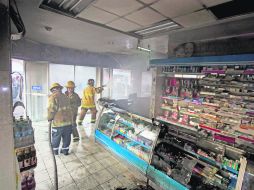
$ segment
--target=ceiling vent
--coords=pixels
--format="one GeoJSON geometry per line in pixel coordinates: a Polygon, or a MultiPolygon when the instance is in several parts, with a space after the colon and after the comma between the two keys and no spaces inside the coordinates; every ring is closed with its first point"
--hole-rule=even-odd
{"type": "Polygon", "coordinates": [[[166,21],[158,23],[155,25],[145,28],[144,28],[140,30],[134,31],[135,34],[145,37],[153,35],[159,33],[167,32],[173,30],[177,29],[182,28],[180,25],[170,20],[166,21]]]}
{"type": "Polygon", "coordinates": [[[209,8],[212,13],[219,19],[222,19],[230,17],[252,13],[254,12],[254,1],[252,0],[236,0],[232,1],[225,3],[209,8]]]}
{"type": "Polygon", "coordinates": [[[48,10],[59,13],[59,14],[63,14],[68,16],[75,17],[87,7],[95,0],[43,0],[40,5],[40,8],[48,10]]]}

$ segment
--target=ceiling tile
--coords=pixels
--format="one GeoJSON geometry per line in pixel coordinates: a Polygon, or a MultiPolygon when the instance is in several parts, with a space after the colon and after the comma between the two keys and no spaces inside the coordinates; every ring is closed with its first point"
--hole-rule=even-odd
{"type": "Polygon", "coordinates": [[[206,7],[210,7],[221,4],[222,4],[233,0],[201,0],[201,1],[206,7]]]}
{"type": "Polygon", "coordinates": [[[95,7],[91,6],[89,7],[80,13],[78,16],[79,17],[86,19],[103,24],[107,23],[119,17],[117,17],[117,16],[110,13],[104,11],[95,7]]]}
{"type": "Polygon", "coordinates": [[[93,2],[93,5],[107,11],[118,15],[121,16],[125,15],[142,7],[143,7],[143,5],[135,0],[98,0],[97,2],[96,0],[94,4],[93,2]]]}
{"type": "Polygon", "coordinates": [[[175,17],[184,15],[201,9],[203,8],[201,3],[200,3],[196,0],[160,0],[160,1],[150,6],[160,12],[166,16],[170,17],[168,18],[173,18],[175,17]]]}
{"type": "Polygon", "coordinates": [[[186,15],[175,18],[173,20],[185,27],[189,27],[201,25],[206,23],[211,22],[216,20],[214,16],[206,10],[202,10],[197,12],[196,12],[186,15]]]}
{"type": "Polygon", "coordinates": [[[124,18],[128,18],[126,19],[130,20],[143,26],[148,26],[155,23],[166,19],[167,18],[163,16],[149,8],[144,8],[129,15],[124,18]]]}
{"type": "Polygon", "coordinates": [[[158,0],[141,0],[143,3],[150,4],[158,0]]]}
{"type": "Polygon", "coordinates": [[[122,31],[126,32],[135,30],[140,28],[140,26],[125,19],[121,19],[123,18],[116,20],[106,25],[108,26],[119,30],[122,31]]]}

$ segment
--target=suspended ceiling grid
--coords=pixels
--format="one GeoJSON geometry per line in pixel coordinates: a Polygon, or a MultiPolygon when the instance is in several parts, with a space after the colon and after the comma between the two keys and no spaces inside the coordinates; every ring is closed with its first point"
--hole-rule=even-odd
{"type": "MultiPolygon", "coordinates": [[[[154,33],[163,32],[180,29],[181,28],[200,26],[209,23],[214,22],[218,19],[210,10],[211,7],[232,1],[233,0],[93,0],[95,1],[83,0],[80,1],[76,0],[78,6],[79,2],[90,1],[90,5],[85,8],[74,17],[86,21],[90,21],[106,27],[132,35],[136,37],[144,38],[151,37],[154,33]],[[165,27],[158,27],[161,23],[165,27]]],[[[64,0],[59,0],[60,3],[65,2],[63,1],[70,2],[73,0],[68,1],[64,0]]],[[[54,1],[58,1],[58,0],[51,0],[54,1]]]]}

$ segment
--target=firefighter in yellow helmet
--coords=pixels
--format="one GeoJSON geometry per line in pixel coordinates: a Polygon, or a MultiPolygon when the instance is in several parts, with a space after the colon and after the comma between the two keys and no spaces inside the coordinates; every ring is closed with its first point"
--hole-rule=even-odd
{"type": "Polygon", "coordinates": [[[65,95],[69,98],[72,110],[73,116],[73,128],[72,133],[73,137],[73,141],[79,141],[79,134],[77,128],[76,120],[77,120],[78,109],[81,104],[81,100],[78,94],[74,92],[75,87],[75,83],[72,81],[68,81],[65,87],[67,88],[67,92],[66,90],[65,95]]]}
{"type": "Polygon", "coordinates": [[[64,155],[68,155],[69,153],[69,145],[70,145],[72,129],[73,121],[72,111],[69,99],[62,92],[62,88],[63,88],[60,84],[56,83],[53,83],[50,88],[51,94],[48,99],[48,121],[52,122],[52,145],[54,152],[55,156],[59,154],[59,147],[61,139],[62,137],[62,146],[61,151],[64,155]]]}
{"type": "Polygon", "coordinates": [[[94,79],[89,79],[88,82],[88,86],[84,89],[83,94],[81,107],[81,111],[78,124],[81,125],[82,125],[83,120],[88,110],[90,110],[92,115],[91,118],[91,123],[95,123],[96,119],[96,114],[97,112],[95,102],[95,94],[97,93],[101,93],[103,89],[102,87],[96,88],[94,86],[94,79]]]}

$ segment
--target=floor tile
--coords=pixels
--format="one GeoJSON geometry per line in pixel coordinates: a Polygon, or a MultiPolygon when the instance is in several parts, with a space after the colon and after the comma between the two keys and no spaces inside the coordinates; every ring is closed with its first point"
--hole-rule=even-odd
{"type": "Polygon", "coordinates": [[[93,158],[93,155],[89,155],[86,157],[81,157],[80,160],[84,165],[88,165],[93,163],[97,161],[94,156],[93,158]]]}
{"type": "Polygon", "coordinates": [[[80,167],[82,168],[79,168],[71,172],[70,173],[70,174],[74,180],[76,184],[80,183],[83,179],[84,178],[90,175],[90,174],[86,168],[84,167],[80,167]]]}
{"type": "Polygon", "coordinates": [[[79,159],[75,159],[77,160],[72,160],[71,162],[65,163],[65,166],[69,172],[70,172],[79,168],[83,167],[83,165],[79,159]]]}
{"type": "Polygon", "coordinates": [[[111,166],[106,169],[113,175],[116,176],[127,171],[127,168],[118,163],[119,164],[113,165],[111,166]]]}
{"type": "Polygon", "coordinates": [[[103,170],[101,170],[93,174],[93,176],[97,181],[99,184],[102,184],[106,182],[107,181],[108,181],[113,178],[113,175],[105,169],[103,170]]]}
{"type": "Polygon", "coordinates": [[[118,187],[122,187],[123,185],[116,179],[114,178],[100,185],[103,189],[104,190],[113,190],[117,188],[118,187]]]}
{"type": "Polygon", "coordinates": [[[85,178],[79,183],[76,185],[78,186],[80,190],[86,190],[95,189],[99,184],[91,174],[90,176],[89,176],[85,178]]]}
{"type": "Polygon", "coordinates": [[[106,168],[115,164],[118,164],[118,162],[114,159],[110,157],[105,158],[98,161],[104,166],[102,167],[106,168]]]}
{"type": "Polygon", "coordinates": [[[49,174],[48,174],[47,170],[43,170],[38,172],[36,170],[35,172],[34,176],[35,174],[36,183],[39,183],[45,181],[50,180],[49,174]]]}
{"type": "Polygon", "coordinates": [[[97,161],[89,165],[86,165],[86,167],[91,174],[95,173],[103,169],[104,169],[103,165],[101,164],[97,161]]]}
{"type": "Polygon", "coordinates": [[[62,155],[60,156],[60,160],[61,159],[63,163],[67,163],[76,159],[78,158],[73,154],[69,154],[68,156],[62,155]]]}
{"type": "Polygon", "coordinates": [[[74,183],[73,183],[71,184],[70,184],[59,189],[60,190],[79,190],[78,186],[74,183]]]}
{"type": "Polygon", "coordinates": [[[127,172],[120,174],[115,177],[116,179],[122,183],[125,187],[130,187],[128,188],[132,187],[135,187],[136,185],[137,184],[133,181],[137,181],[134,179],[134,175],[132,175],[128,172],[127,172]]]}
{"type": "MultiPolygon", "coordinates": [[[[57,167],[57,171],[58,175],[65,174],[63,173],[68,173],[68,172],[67,168],[63,165],[58,165],[57,167]]],[[[54,174],[54,168],[53,167],[51,168],[47,168],[48,173],[51,178],[52,178],[52,177],[54,174]]]]}
{"type": "Polygon", "coordinates": [[[111,155],[107,152],[98,152],[100,153],[96,153],[92,155],[98,160],[100,160],[110,156],[111,155]]]}
{"type": "MultiPolygon", "coordinates": [[[[65,174],[58,175],[58,184],[59,188],[61,188],[71,184],[75,182],[74,181],[70,175],[69,173],[65,173],[65,174]]],[[[53,181],[52,177],[51,180],[53,181]]]]}
{"type": "Polygon", "coordinates": [[[36,181],[36,190],[53,190],[53,186],[50,180],[49,180],[39,183],[36,181]]]}
{"type": "Polygon", "coordinates": [[[37,160],[37,166],[34,170],[38,172],[44,170],[46,170],[46,165],[45,167],[44,162],[40,161],[37,160]]]}

